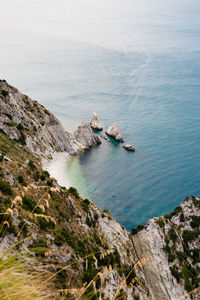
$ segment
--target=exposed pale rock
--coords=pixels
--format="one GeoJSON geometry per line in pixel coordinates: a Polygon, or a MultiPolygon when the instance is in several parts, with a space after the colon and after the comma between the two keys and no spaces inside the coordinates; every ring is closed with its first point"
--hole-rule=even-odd
{"type": "Polygon", "coordinates": [[[103,128],[104,127],[100,124],[99,119],[99,118],[96,112],[95,113],[94,111],[92,120],[90,124],[92,128],[98,130],[102,130],[103,128]]]}
{"type": "Polygon", "coordinates": [[[136,150],[135,147],[129,144],[126,144],[122,147],[125,149],[129,151],[135,151],[136,150]]]}
{"type": "Polygon", "coordinates": [[[120,136],[119,127],[117,123],[114,123],[110,126],[109,127],[106,132],[106,134],[114,138],[115,138],[116,141],[124,142],[124,141],[121,135],[120,136]]]}
{"type": "MultiPolygon", "coordinates": [[[[174,300],[181,299],[187,292],[184,287],[184,278],[180,279],[180,282],[177,282],[170,269],[172,267],[176,267],[180,273],[183,267],[177,257],[173,262],[170,262],[166,253],[163,249],[166,245],[166,238],[169,237],[169,231],[173,229],[177,237],[175,247],[176,250],[184,252],[183,245],[183,233],[185,230],[194,231],[191,225],[192,216],[200,217],[200,211],[197,203],[195,206],[193,201],[199,201],[199,199],[195,199],[190,198],[182,202],[180,206],[183,211],[174,215],[169,221],[164,218],[161,219],[165,220],[164,227],[162,228],[156,223],[158,218],[151,219],[146,227],[138,233],[132,237],[133,243],[138,259],[146,258],[150,260],[151,263],[143,266],[143,278],[148,288],[150,296],[149,299],[153,299],[157,300],[161,299],[174,300]],[[184,222],[180,222],[180,214],[184,214],[184,222]]],[[[189,243],[190,249],[195,249],[199,251],[200,240],[198,236],[194,241],[189,243]]],[[[199,300],[200,292],[198,292],[193,294],[193,299],[199,300]]],[[[190,265],[190,258],[187,254],[183,264],[187,259],[187,264],[190,265]]],[[[195,268],[194,263],[192,268],[195,268]]],[[[184,299],[190,299],[188,297],[184,299]]]]}
{"type": "Polygon", "coordinates": [[[67,133],[58,119],[46,109],[36,101],[31,100],[28,96],[22,94],[15,88],[11,86],[5,81],[0,80],[0,129],[11,138],[22,142],[33,152],[44,158],[50,157],[55,152],[66,152],[72,155],[79,153],[80,149],[91,147],[101,142],[98,136],[94,134],[89,123],[82,123],[73,134],[67,133]]]}

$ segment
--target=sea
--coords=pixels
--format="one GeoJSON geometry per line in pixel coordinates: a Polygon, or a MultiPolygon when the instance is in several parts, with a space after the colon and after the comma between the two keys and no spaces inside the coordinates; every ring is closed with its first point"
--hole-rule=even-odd
{"type": "Polygon", "coordinates": [[[71,158],[66,166],[66,184],[77,188],[81,196],[89,199],[102,209],[107,209],[124,226],[130,230],[138,224],[146,224],[149,219],[171,212],[186,196],[195,195],[200,197],[200,17],[200,0],[194,0],[61,0],[0,0],[1,7],[0,30],[0,78],[5,79],[24,93],[44,105],[61,120],[65,129],[71,133],[83,120],[91,121],[93,111],[98,114],[105,131],[114,122],[118,123],[124,141],[137,147],[134,153],[125,151],[120,143],[103,141],[101,145],[86,151],[78,157],[71,158]]]}

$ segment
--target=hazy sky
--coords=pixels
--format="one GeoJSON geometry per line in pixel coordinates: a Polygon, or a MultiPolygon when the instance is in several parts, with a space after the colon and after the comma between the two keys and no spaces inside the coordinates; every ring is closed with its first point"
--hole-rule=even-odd
{"type": "Polygon", "coordinates": [[[141,34],[144,26],[149,25],[149,33],[154,40],[155,34],[151,32],[151,21],[149,24],[148,14],[155,14],[154,25],[158,22],[164,26],[168,25],[169,20],[165,21],[165,16],[171,16],[172,26],[175,21],[172,17],[179,15],[180,19],[179,22],[181,27],[181,22],[186,10],[188,15],[196,13],[198,16],[199,10],[199,0],[27,0],[0,0],[1,13],[0,24],[0,32],[9,32],[9,35],[15,35],[24,32],[31,34],[35,33],[46,36],[59,37],[94,43],[103,45],[116,44],[121,32],[121,44],[123,44],[123,35],[127,32],[126,43],[128,43],[128,35],[130,34],[127,29],[134,24],[135,32],[130,33],[138,39],[141,34]],[[191,7],[190,2],[194,3],[190,12],[191,7]],[[195,2],[198,9],[195,9],[195,2]]]}

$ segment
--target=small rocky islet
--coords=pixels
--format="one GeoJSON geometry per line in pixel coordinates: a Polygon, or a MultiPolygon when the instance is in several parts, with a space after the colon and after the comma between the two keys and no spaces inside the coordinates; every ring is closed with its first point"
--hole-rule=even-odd
{"type": "MultiPolygon", "coordinates": [[[[124,140],[120,133],[119,129],[119,125],[117,123],[113,123],[113,124],[109,126],[105,133],[107,134],[105,135],[103,133],[99,136],[109,142],[111,141],[106,137],[106,135],[110,137],[114,138],[117,141],[121,143],[124,143],[124,140]]],[[[99,117],[97,113],[95,111],[93,114],[92,120],[90,123],[92,129],[101,131],[102,129],[103,131],[103,127],[99,121],[99,117]]],[[[126,144],[121,147],[128,151],[134,152],[136,149],[135,147],[130,144],[126,144]]]]}

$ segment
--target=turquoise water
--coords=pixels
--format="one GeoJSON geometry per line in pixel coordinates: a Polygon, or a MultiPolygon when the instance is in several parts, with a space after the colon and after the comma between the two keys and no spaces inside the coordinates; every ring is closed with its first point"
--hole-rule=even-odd
{"type": "Polygon", "coordinates": [[[75,0],[73,4],[63,0],[57,1],[48,0],[48,13],[44,14],[46,1],[30,1],[28,6],[25,0],[19,0],[20,10],[13,0],[9,0],[3,7],[3,21],[9,13],[10,24],[0,21],[1,55],[0,65],[1,77],[6,79],[21,90],[48,107],[62,122],[67,130],[73,130],[83,119],[90,120],[93,110],[97,112],[105,129],[113,122],[118,122],[124,140],[134,145],[137,150],[134,154],[122,149],[120,144],[103,142],[100,146],[86,152],[78,158],[72,159],[66,168],[71,180],[71,184],[77,187],[82,195],[91,199],[101,208],[107,208],[118,221],[130,229],[139,223],[145,224],[149,218],[170,212],[188,195],[200,195],[200,40],[200,1],[177,0],[107,1],[75,0]]]}

